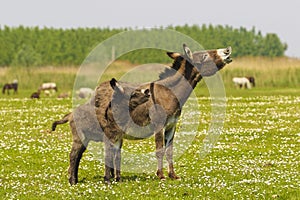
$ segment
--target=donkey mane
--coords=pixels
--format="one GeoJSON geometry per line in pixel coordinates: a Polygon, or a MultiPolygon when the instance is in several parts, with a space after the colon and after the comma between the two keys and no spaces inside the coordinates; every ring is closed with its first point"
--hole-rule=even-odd
{"type": "MultiPolygon", "coordinates": [[[[160,73],[159,78],[159,80],[161,80],[174,75],[177,72],[181,65],[181,61],[184,59],[180,56],[178,58],[174,60],[172,66],[169,68],[165,68],[165,70],[164,71],[160,73]]],[[[170,54],[168,53],[167,53],[168,55],[170,54]]]]}
{"type": "MultiPolygon", "coordinates": [[[[184,70],[182,74],[184,75],[186,79],[188,79],[190,78],[193,71],[197,71],[193,65],[185,58],[183,57],[185,56],[180,55],[175,59],[170,67],[171,68],[165,68],[165,70],[159,74],[159,80],[157,81],[165,79],[174,75],[181,69],[182,70],[184,70]],[[183,60],[185,60],[185,65],[183,64],[183,60]],[[191,66],[188,66],[189,65],[191,66]]],[[[170,54],[168,53],[167,53],[168,55],[170,54]]]]}
{"type": "MultiPolygon", "coordinates": [[[[180,80],[179,76],[186,80],[190,84],[191,88],[195,88],[197,84],[202,78],[202,76],[200,72],[202,65],[198,66],[197,67],[190,63],[189,59],[185,56],[184,55],[180,55],[175,58],[173,63],[171,67],[169,68],[165,68],[165,69],[159,76],[159,80],[155,81],[157,83],[162,84],[166,86],[165,80],[169,80],[167,82],[172,84],[173,85],[179,83],[176,81],[180,81],[180,80]],[[177,76],[175,75],[177,72],[177,76]],[[172,77],[172,79],[169,78],[172,77]]],[[[172,85],[168,85],[169,88],[172,85]]],[[[169,53],[167,54],[171,57],[169,53]]]]}

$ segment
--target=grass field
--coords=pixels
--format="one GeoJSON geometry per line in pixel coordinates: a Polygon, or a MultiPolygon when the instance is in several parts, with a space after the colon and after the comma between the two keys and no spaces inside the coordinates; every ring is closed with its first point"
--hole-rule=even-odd
{"type": "MultiPolygon", "coordinates": [[[[70,100],[60,100],[53,98],[38,100],[1,98],[0,103],[1,112],[0,149],[0,164],[1,168],[0,179],[0,199],[103,199],[204,199],[271,199],[275,197],[279,199],[299,199],[300,172],[300,131],[300,96],[283,95],[257,96],[248,97],[242,93],[242,97],[228,97],[226,117],[224,131],[212,152],[202,159],[199,152],[202,146],[202,142],[210,122],[210,100],[206,97],[198,98],[201,112],[200,119],[201,123],[198,129],[197,134],[192,143],[182,156],[176,160],[176,170],[181,177],[181,181],[168,180],[161,182],[155,177],[154,173],[122,173],[123,182],[110,185],[105,185],[102,178],[104,170],[103,161],[97,160],[91,150],[86,151],[82,161],[79,174],[80,180],[79,184],[73,187],[69,186],[67,179],[68,156],[71,145],[71,139],[68,125],[60,126],[56,132],[48,133],[51,123],[70,110],[70,100]]],[[[139,142],[134,143],[124,142],[124,149],[130,149],[142,151],[148,148],[152,141],[144,143],[142,147],[139,142]]]]}
{"type": "MultiPolygon", "coordinates": [[[[102,143],[93,143],[83,156],[79,171],[79,184],[71,187],[68,182],[68,157],[71,146],[71,139],[70,130],[68,124],[59,126],[56,132],[49,133],[52,122],[59,119],[72,109],[72,99],[58,99],[54,97],[44,97],[39,100],[32,100],[27,98],[41,79],[48,76],[49,72],[55,73],[55,80],[60,81],[59,77],[68,77],[62,90],[68,91],[77,71],[73,68],[64,69],[63,74],[50,68],[46,68],[30,72],[32,81],[21,87],[18,95],[1,95],[0,104],[0,199],[300,199],[300,88],[293,85],[299,83],[292,73],[292,86],[273,87],[267,82],[259,82],[258,87],[251,90],[237,89],[229,84],[230,79],[229,74],[252,73],[260,77],[264,76],[255,73],[261,69],[257,67],[251,70],[234,65],[229,69],[230,64],[227,71],[221,72],[225,83],[227,99],[225,121],[223,131],[211,153],[201,158],[201,151],[211,120],[211,108],[209,94],[202,82],[196,89],[197,98],[191,100],[196,100],[199,104],[199,113],[193,112],[193,108],[186,107],[187,118],[195,119],[199,118],[200,126],[188,127],[187,134],[179,131],[175,140],[180,145],[183,136],[189,136],[189,131],[194,133],[192,141],[182,155],[177,156],[175,162],[175,170],[181,177],[181,181],[173,181],[169,179],[163,182],[158,180],[155,175],[155,170],[141,173],[124,171],[122,175],[122,182],[109,185],[103,184],[104,165],[103,160],[95,155],[95,150],[102,143]]],[[[154,149],[153,138],[143,141],[130,142],[125,140],[124,151],[144,152],[154,149]]],[[[6,76],[7,80],[13,77],[11,69],[1,70],[0,76],[6,76]]],[[[275,73],[268,72],[273,79],[279,71],[283,72],[290,67],[283,66],[275,73]]],[[[289,69],[299,72],[298,62],[289,69]]],[[[25,78],[25,72],[21,70],[19,77],[25,78]]],[[[242,64],[244,60],[238,60],[237,65],[242,64]]],[[[115,71],[110,72],[117,76],[115,71]]]]}

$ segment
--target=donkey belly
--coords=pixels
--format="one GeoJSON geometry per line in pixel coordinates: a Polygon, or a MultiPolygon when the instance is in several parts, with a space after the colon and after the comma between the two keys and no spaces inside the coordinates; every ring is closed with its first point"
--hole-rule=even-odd
{"type": "Polygon", "coordinates": [[[125,132],[124,138],[130,140],[139,140],[148,138],[152,136],[153,134],[158,132],[162,130],[162,129],[167,130],[172,129],[176,124],[178,120],[178,118],[179,117],[175,116],[167,119],[167,122],[163,125],[164,124],[153,125],[155,124],[150,124],[146,126],[139,126],[135,124],[136,125],[127,128],[125,132]]]}
{"type": "Polygon", "coordinates": [[[92,129],[84,130],[84,134],[87,139],[90,140],[98,142],[103,142],[103,139],[104,133],[101,129],[101,128],[97,129],[92,129]]]}
{"type": "Polygon", "coordinates": [[[166,130],[172,129],[175,125],[176,126],[178,120],[178,116],[173,116],[169,118],[168,117],[167,122],[165,127],[165,131],[166,130]]]}
{"type": "Polygon", "coordinates": [[[149,125],[147,126],[140,126],[136,125],[134,126],[128,127],[125,132],[124,138],[130,140],[139,140],[148,138],[154,134],[154,132],[153,127],[149,125]]]}
{"type": "Polygon", "coordinates": [[[80,134],[80,138],[83,140],[85,140],[90,141],[90,140],[98,142],[99,141],[103,141],[103,137],[104,133],[98,121],[96,116],[88,110],[83,110],[80,112],[75,112],[74,115],[74,128],[77,129],[78,134],[80,134]]]}

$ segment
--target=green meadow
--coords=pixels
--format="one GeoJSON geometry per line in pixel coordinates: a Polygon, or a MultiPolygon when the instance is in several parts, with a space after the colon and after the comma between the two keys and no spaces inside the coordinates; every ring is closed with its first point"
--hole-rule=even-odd
{"type": "MultiPolygon", "coordinates": [[[[0,199],[295,199],[299,199],[300,193],[300,60],[285,58],[239,58],[224,68],[220,74],[224,82],[226,93],[226,114],[224,118],[224,127],[212,149],[203,156],[203,142],[209,134],[209,128],[211,124],[211,97],[203,80],[195,90],[195,96],[191,97],[191,103],[184,107],[183,116],[179,123],[178,132],[175,136],[177,155],[175,155],[175,170],[182,180],[169,180],[161,181],[155,177],[155,156],[148,161],[154,163],[154,169],[144,170],[131,170],[125,167],[121,175],[123,181],[109,185],[103,183],[104,168],[102,143],[92,143],[84,154],[79,168],[79,183],[71,187],[68,182],[68,160],[72,140],[68,124],[58,126],[56,132],[50,132],[52,122],[59,119],[72,110],[72,98],[60,99],[56,96],[62,92],[72,92],[72,90],[78,67],[1,68],[0,72],[1,88],[4,83],[15,79],[19,80],[19,94],[1,95],[0,102],[0,199]],[[57,82],[59,92],[52,96],[46,96],[42,94],[39,100],[29,98],[31,93],[36,91],[41,82],[57,82]],[[230,80],[235,76],[250,76],[255,76],[257,86],[249,90],[236,88],[230,80]],[[196,102],[197,107],[196,112],[193,106],[196,102]]],[[[154,151],[154,137],[140,141],[124,141],[124,152],[146,153],[154,151]]],[[[127,62],[117,61],[110,66],[103,79],[119,78],[127,71],[135,66],[127,62]]],[[[133,165],[138,169],[144,163],[138,162],[138,157],[133,165]]]]}

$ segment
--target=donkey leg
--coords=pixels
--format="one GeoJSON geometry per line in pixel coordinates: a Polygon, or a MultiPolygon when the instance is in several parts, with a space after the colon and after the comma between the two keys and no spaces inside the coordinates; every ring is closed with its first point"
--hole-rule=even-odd
{"type": "Polygon", "coordinates": [[[111,177],[115,177],[115,170],[116,169],[112,168],[110,170],[110,175],[111,177]]]}
{"type": "Polygon", "coordinates": [[[157,175],[159,179],[164,180],[165,180],[165,177],[163,173],[163,159],[165,152],[163,140],[164,137],[163,132],[162,130],[155,134],[156,151],[156,155],[158,164],[157,167],[157,171],[156,175],[157,175]]]}
{"type": "Polygon", "coordinates": [[[173,140],[166,149],[166,158],[169,165],[168,174],[168,176],[172,179],[180,179],[180,177],[176,175],[175,170],[174,172],[173,159],[173,140]]]}
{"type": "Polygon", "coordinates": [[[112,144],[109,140],[109,139],[105,137],[104,141],[105,147],[105,168],[104,181],[109,184],[110,184],[110,179],[114,173],[114,165],[113,161],[114,155],[114,149],[112,144]]]}
{"type": "Polygon", "coordinates": [[[115,151],[115,160],[116,176],[116,180],[118,183],[121,179],[121,153],[122,143],[123,143],[122,139],[118,142],[118,146],[114,147],[116,148],[115,151]]]}
{"type": "Polygon", "coordinates": [[[175,170],[174,172],[173,159],[173,142],[175,130],[175,127],[173,127],[173,128],[165,132],[165,139],[166,155],[166,159],[168,163],[169,166],[168,171],[168,176],[172,179],[180,179],[180,177],[176,175],[175,170]]]}
{"type": "Polygon", "coordinates": [[[80,161],[82,157],[83,152],[86,150],[86,146],[81,142],[75,142],[74,140],[73,145],[70,154],[70,164],[68,172],[69,174],[69,182],[72,186],[73,185],[78,183],[78,170],[80,161]]]}

